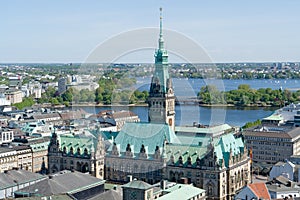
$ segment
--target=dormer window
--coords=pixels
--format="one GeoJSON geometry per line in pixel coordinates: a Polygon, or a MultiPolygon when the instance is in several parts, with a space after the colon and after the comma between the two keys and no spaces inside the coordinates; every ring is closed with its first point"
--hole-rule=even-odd
{"type": "Polygon", "coordinates": [[[73,147],[71,147],[70,150],[70,155],[73,155],[74,153],[73,147]]]}
{"type": "Polygon", "coordinates": [[[63,154],[66,154],[66,147],[63,147],[63,154]]]}
{"type": "Polygon", "coordinates": [[[182,165],[183,163],[182,156],[180,156],[179,159],[179,165],[182,165]]]}
{"type": "Polygon", "coordinates": [[[84,150],[84,156],[87,156],[88,155],[88,151],[86,147],[84,150]]]}
{"type": "Polygon", "coordinates": [[[131,152],[131,149],[130,144],[127,144],[126,151],[131,152]]]}
{"type": "Polygon", "coordinates": [[[191,162],[191,157],[189,155],[187,162],[188,166],[189,165],[193,164],[191,162]]]}
{"type": "Polygon", "coordinates": [[[146,152],[145,147],[142,143],[142,145],[140,151],[140,153],[145,153],[146,152]]]}

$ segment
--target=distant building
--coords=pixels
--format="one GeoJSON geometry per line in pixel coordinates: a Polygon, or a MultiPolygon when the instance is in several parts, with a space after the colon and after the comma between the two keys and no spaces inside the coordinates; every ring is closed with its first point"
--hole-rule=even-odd
{"type": "Polygon", "coordinates": [[[258,163],[265,162],[270,164],[274,164],[279,161],[283,161],[293,155],[300,155],[300,127],[282,126],[260,126],[258,127],[252,128],[244,131],[243,133],[247,147],[248,149],[252,149],[253,161],[258,163]]]}
{"type": "Polygon", "coordinates": [[[90,91],[95,91],[99,86],[99,84],[92,82],[75,83],[74,82],[72,83],[67,85],[67,89],[70,88],[71,88],[75,89],[79,91],[85,89],[89,90],[90,91]]]}
{"type": "Polygon", "coordinates": [[[140,122],[140,118],[134,113],[130,111],[124,111],[126,110],[118,111],[106,110],[98,113],[96,117],[97,117],[97,121],[101,123],[99,124],[109,124],[112,126],[116,126],[116,131],[120,131],[126,122],[140,122]]]}
{"type": "Polygon", "coordinates": [[[9,90],[7,91],[6,91],[5,95],[7,100],[11,102],[11,104],[19,103],[22,102],[23,98],[23,94],[21,90],[9,90]]]}
{"type": "Polygon", "coordinates": [[[14,137],[14,132],[12,130],[4,128],[0,128],[0,144],[7,143],[11,143],[13,141],[14,137]]]}
{"type": "Polygon", "coordinates": [[[67,88],[67,79],[63,77],[59,79],[58,82],[58,93],[61,94],[65,92],[67,88]]]}
{"type": "Polygon", "coordinates": [[[15,89],[20,90],[22,86],[22,76],[17,76],[15,77],[8,77],[9,79],[9,88],[11,89],[15,89]]]}

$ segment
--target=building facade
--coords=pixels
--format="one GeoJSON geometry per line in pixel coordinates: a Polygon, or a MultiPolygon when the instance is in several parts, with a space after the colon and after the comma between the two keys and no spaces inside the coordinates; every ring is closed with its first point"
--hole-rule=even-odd
{"type": "Polygon", "coordinates": [[[7,100],[11,102],[11,104],[19,103],[22,102],[23,96],[23,94],[21,90],[9,90],[7,91],[6,91],[5,95],[7,100]]]}
{"type": "Polygon", "coordinates": [[[12,148],[16,150],[17,158],[17,164],[19,169],[21,169],[32,172],[32,152],[30,147],[26,146],[15,146],[12,148]]]}
{"type": "Polygon", "coordinates": [[[11,143],[13,141],[14,137],[14,132],[11,130],[3,128],[0,128],[0,144],[7,143],[11,143]]]}
{"type": "Polygon", "coordinates": [[[300,127],[282,126],[275,126],[277,127],[272,126],[266,127],[267,126],[262,126],[251,129],[245,130],[243,133],[247,147],[248,149],[252,149],[253,161],[258,163],[265,162],[269,164],[274,164],[280,161],[283,161],[293,155],[300,155],[300,127]]]}
{"type": "Polygon", "coordinates": [[[2,173],[8,170],[19,167],[18,166],[18,158],[16,150],[12,149],[13,148],[0,147],[0,173],[2,173]]]}
{"type": "Polygon", "coordinates": [[[55,173],[62,170],[74,170],[79,171],[85,173],[89,173],[97,178],[104,179],[104,160],[105,152],[104,141],[100,134],[98,140],[92,137],[84,135],[75,135],[69,134],[59,136],[54,132],[50,141],[48,152],[48,167],[49,173],[55,173]]]}

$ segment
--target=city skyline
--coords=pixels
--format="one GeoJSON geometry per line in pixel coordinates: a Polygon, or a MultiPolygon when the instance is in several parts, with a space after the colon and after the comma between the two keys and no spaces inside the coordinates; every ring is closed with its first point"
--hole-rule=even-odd
{"type": "MultiPolygon", "coordinates": [[[[295,62],[299,61],[300,41],[298,36],[300,17],[297,8],[300,2],[294,1],[285,2],[281,1],[266,1],[262,2],[256,1],[246,2],[231,1],[227,2],[215,1],[213,3],[193,1],[189,3],[160,1],[146,2],[131,1],[129,5],[121,1],[107,2],[103,3],[94,1],[88,3],[66,1],[62,2],[54,1],[43,3],[36,1],[12,1],[1,3],[3,10],[0,15],[4,20],[0,22],[2,30],[0,53],[0,63],[17,62],[21,63],[34,62],[83,62],[94,49],[100,44],[114,36],[131,30],[158,26],[159,6],[164,8],[164,27],[182,34],[190,38],[200,45],[207,53],[213,62],[284,62],[288,61],[295,62]]],[[[129,55],[117,61],[126,62],[154,63],[153,50],[139,52],[138,56],[129,55]]],[[[170,56],[170,62],[182,62],[175,56],[170,56]]],[[[153,43],[158,42],[154,38],[153,43]]]]}

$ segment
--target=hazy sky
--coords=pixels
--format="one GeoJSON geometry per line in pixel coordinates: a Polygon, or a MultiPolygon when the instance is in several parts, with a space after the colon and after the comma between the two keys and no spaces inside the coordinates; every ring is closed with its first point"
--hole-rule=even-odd
{"type": "MultiPolygon", "coordinates": [[[[233,1],[229,0],[209,1],[205,0],[184,1],[174,0],[170,1],[140,0],[112,0],[108,1],[92,0],[81,1],[71,0],[53,0],[49,1],[33,0],[2,0],[0,4],[0,63],[9,62],[83,62],[92,50],[98,45],[113,36],[126,31],[146,27],[157,27],[159,22],[159,7],[163,7],[164,23],[165,28],[177,31],[191,38],[204,48],[214,62],[231,62],[248,61],[252,62],[267,61],[300,61],[300,0],[269,0],[233,1]]],[[[145,56],[136,59],[136,62],[153,62],[153,52],[145,52],[145,56]]],[[[124,62],[133,62],[132,58],[124,58],[124,62]]],[[[170,56],[170,61],[177,61],[170,56]]],[[[157,41],[157,37],[152,39],[157,41]]]]}

